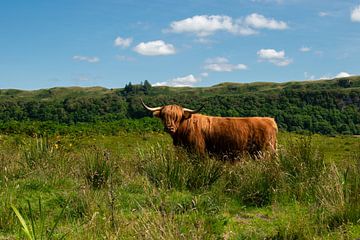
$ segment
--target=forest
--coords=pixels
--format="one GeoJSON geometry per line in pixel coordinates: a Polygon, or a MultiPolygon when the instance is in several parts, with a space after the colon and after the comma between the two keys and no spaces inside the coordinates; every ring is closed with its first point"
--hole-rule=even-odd
{"type": "Polygon", "coordinates": [[[223,83],[210,87],[198,87],[194,88],[186,87],[179,88],[171,87],[154,87],[146,80],[138,84],[127,83],[124,88],[110,89],[99,87],[82,88],[78,87],[56,88],[26,91],[11,89],[0,89],[0,131],[7,133],[22,131],[32,134],[36,131],[52,133],[63,131],[72,127],[78,131],[94,129],[95,124],[98,131],[113,131],[117,129],[134,130],[148,129],[154,131],[161,131],[162,127],[159,121],[150,119],[151,115],[143,109],[140,103],[140,97],[150,106],[177,104],[189,108],[197,108],[203,105],[202,114],[217,116],[237,116],[241,117],[254,116],[270,116],[275,118],[279,126],[280,130],[300,133],[307,132],[329,135],[341,134],[346,135],[360,135],[360,77],[349,77],[337,79],[279,83],[258,82],[254,83],[223,83]]]}

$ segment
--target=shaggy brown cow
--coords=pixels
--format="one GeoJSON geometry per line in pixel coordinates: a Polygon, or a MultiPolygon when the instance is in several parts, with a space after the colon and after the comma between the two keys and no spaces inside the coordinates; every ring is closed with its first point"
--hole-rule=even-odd
{"type": "Polygon", "coordinates": [[[277,144],[277,124],[273,118],[265,117],[218,117],[195,114],[202,109],[194,110],[181,107],[177,105],[170,105],[152,108],[148,106],[141,100],[143,106],[148,110],[152,112],[154,116],[161,119],[167,132],[171,135],[174,145],[184,147],[202,154],[208,153],[217,155],[223,158],[226,156],[233,159],[244,154],[249,154],[254,157],[265,152],[275,153],[277,144]]]}

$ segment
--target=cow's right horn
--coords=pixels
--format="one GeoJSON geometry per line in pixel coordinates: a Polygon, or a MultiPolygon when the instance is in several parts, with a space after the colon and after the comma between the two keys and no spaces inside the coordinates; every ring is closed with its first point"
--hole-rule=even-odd
{"type": "Polygon", "coordinates": [[[187,108],[183,108],[184,113],[185,112],[188,112],[192,114],[200,112],[200,111],[204,106],[203,104],[201,107],[196,110],[189,109],[187,108]]]}
{"type": "Polygon", "coordinates": [[[150,111],[153,112],[158,111],[162,109],[162,107],[156,107],[152,108],[148,106],[144,103],[142,99],[140,99],[142,104],[144,107],[145,108],[150,111]]]}

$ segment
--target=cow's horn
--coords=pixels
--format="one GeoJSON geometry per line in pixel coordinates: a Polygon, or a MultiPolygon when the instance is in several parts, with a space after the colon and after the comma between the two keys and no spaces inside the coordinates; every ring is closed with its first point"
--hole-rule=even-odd
{"type": "Polygon", "coordinates": [[[201,107],[196,110],[189,109],[187,108],[183,108],[183,111],[186,112],[193,113],[191,114],[198,113],[204,106],[203,104],[201,107]]]}
{"type": "Polygon", "coordinates": [[[152,108],[148,106],[144,103],[142,99],[140,99],[142,104],[144,107],[145,108],[148,110],[152,112],[161,110],[163,108],[161,107],[156,107],[152,108]]]}

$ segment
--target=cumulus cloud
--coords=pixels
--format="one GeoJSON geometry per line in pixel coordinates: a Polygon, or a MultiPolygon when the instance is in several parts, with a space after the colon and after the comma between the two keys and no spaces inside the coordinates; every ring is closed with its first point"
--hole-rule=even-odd
{"type": "Polygon", "coordinates": [[[133,38],[127,38],[117,37],[114,41],[114,46],[126,48],[130,46],[133,40],[131,39],[133,38]]]}
{"type": "Polygon", "coordinates": [[[213,34],[217,32],[222,31],[228,32],[233,34],[244,35],[250,35],[258,33],[256,29],[260,29],[283,30],[289,27],[287,25],[285,22],[267,18],[265,16],[255,13],[254,13],[244,18],[234,19],[228,16],[224,15],[197,15],[192,17],[177,21],[173,21],[170,25],[170,29],[166,30],[175,33],[191,33],[196,35],[199,37],[205,37],[213,34]]]}
{"type": "Polygon", "coordinates": [[[135,47],[133,50],[138,53],[142,55],[150,56],[167,55],[175,54],[177,52],[176,51],[175,47],[171,44],[165,43],[164,41],[160,40],[155,40],[157,41],[143,42],[142,42],[136,46],[135,47]]]}
{"type": "Polygon", "coordinates": [[[351,13],[351,20],[354,22],[360,22],[360,5],[359,5],[353,9],[351,13]]]}
{"type": "Polygon", "coordinates": [[[205,63],[204,69],[211,71],[220,72],[231,72],[237,70],[246,70],[247,68],[247,66],[243,64],[231,64],[227,58],[222,57],[219,57],[215,58],[206,60],[206,65],[205,63]]]}
{"type": "Polygon", "coordinates": [[[170,24],[170,31],[177,33],[194,33],[199,36],[202,37],[210,35],[217,31],[223,30],[226,31],[230,31],[233,27],[233,23],[232,18],[227,16],[213,15],[210,16],[206,15],[199,15],[188,18],[179,21],[175,21],[170,24]]]}
{"type": "Polygon", "coordinates": [[[353,75],[346,72],[341,72],[339,73],[333,77],[336,78],[338,78],[349,77],[353,75]]]}
{"type": "Polygon", "coordinates": [[[200,78],[197,78],[193,75],[191,74],[183,77],[179,77],[172,79],[168,81],[154,83],[153,86],[164,86],[183,87],[190,87],[192,86],[201,80],[200,78]]]}
{"type": "Polygon", "coordinates": [[[245,22],[248,26],[259,29],[264,28],[274,30],[283,30],[288,28],[287,24],[286,23],[282,21],[278,21],[274,19],[269,19],[267,18],[262,15],[255,13],[253,13],[245,18],[245,22]]]}
{"type": "Polygon", "coordinates": [[[308,52],[312,49],[311,48],[303,46],[303,47],[300,48],[299,51],[304,52],[308,52]]]}
{"type": "Polygon", "coordinates": [[[262,49],[257,52],[258,58],[259,56],[259,61],[266,61],[271,63],[277,66],[286,66],[292,63],[292,59],[290,59],[285,56],[285,50],[277,51],[273,49],[262,49]]]}
{"type": "Polygon", "coordinates": [[[101,60],[97,57],[93,57],[85,56],[75,55],[74,57],[73,55],[73,60],[79,61],[83,61],[91,63],[96,63],[100,61],[101,60]]]}

